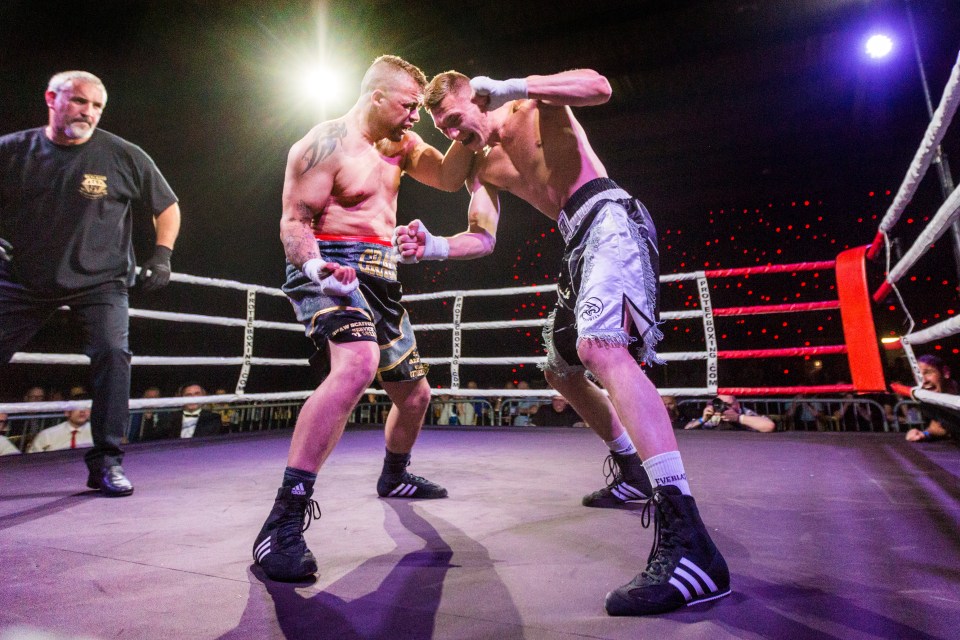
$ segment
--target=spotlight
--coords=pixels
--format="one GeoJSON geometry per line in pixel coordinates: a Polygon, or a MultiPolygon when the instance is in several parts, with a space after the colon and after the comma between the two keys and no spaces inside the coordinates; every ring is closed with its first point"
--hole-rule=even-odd
{"type": "Polygon", "coordinates": [[[869,37],[866,42],[865,49],[868,56],[874,59],[878,59],[883,58],[890,54],[893,48],[893,41],[889,36],[882,34],[876,34],[869,37]]]}
{"type": "Polygon", "coordinates": [[[343,97],[343,80],[337,72],[327,67],[318,65],[301,69],[295,79],[298,92],[304,100],[320,106],[328,105],[336,102],[343,97]]]}

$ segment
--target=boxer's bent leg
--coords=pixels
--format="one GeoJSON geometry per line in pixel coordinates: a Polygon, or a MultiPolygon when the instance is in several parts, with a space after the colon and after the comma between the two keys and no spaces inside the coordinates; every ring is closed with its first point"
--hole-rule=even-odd
{"type": "Polygon", "coordinates": [[[101,469],[121,465],[123,457],[121,446],[123,435],[129,424],[130,366],[128,296],[126,288],[111,286],[70,299],[68,303],[81,320],[84,337],[84,351],[91,359],[90,375],[92,404],[91,417],[91,428],[94,445],[84,456],[91,474],[99,474],[101,469]]]}
{"type": "Polygon", "coordinates": [[[561,376],[547,369],[544,373],[548,384],[565,398],[593,431],[604,441],[612,441],[621,436],[625,430],[610,401],[604,393],[592,382],[583,375],[576,375],[561,376]]]}
{"type": "Polygon", "coordinates": [[[253,544],[253,559],[272,580],[296,581],[316,573],[318,566],[315,557],[307,546],[303,534],[313,519],[320,516],[319,505],[312,499],[316,474],[341,437],[349,414],[374,378],[379,356],[377,344],[369,339],[349,342],[324,342],[331,371],[305,403],[298,417],[291,443],[287,466],[272,509],[253,544]]]}
{"type": "Polygon", "coordinates": [[[644,373],[626,347],[610,345],[594,340],[582,340],[577,350],[585,365],[597,378],[608,392],[613,406],[643,459],[671,451],[677,451],[676,440],[665,408],[656,388],[644,373]]]}
{"type": "Polygon", "coordinates": [[[377,484],[378,496],[385,498],[403,498],[434,499],[447,497],[447,490],[439,485],[420,476],[405,471],[410,462],[410,453],[423,424],[423,420],[430,403],[430,388],[425,376],[403,382],[390,382],[383,380],[382,384],[393,404],[387,417],[385,428],[386,452],[382,472],[377,484]]]}
{"type": "Polygon", "coordinates": [[[652,489],[641,459],[610,400],[596,385],[585,376],[585,369],[577,351],[577,325],[574,315],[560,298],[557,309],[550,316],[543,332],[548,359],[544,372],[547,382],[565,397],[593,431],[605,442],[611,452],[604,462],[603,470],[607,485],[583,497],[583,506],[605,508],[618,507],[630,502],[645,499],[651,495],[652,489]]]}
{"type": "Polygon", "coordinates": [[[289,467],[315,473],[329,456],[341,436],[350,413],[373,380],[376,372],[379,355],[377,344],[371,341],[358,341],[341,343],[329,342],[330,373],[308,399],[299,413],[292,439],[287,463],[289,467]]]}
{"type": "Polygon", "coordinates": [[[425,377],[405,382],[391,382],[383,381],[382,385],[392,403],[385,425],[385,445],[390,452],[406,454],[410,453],[419,434],[431,399],[430,387],[425,377]]]}

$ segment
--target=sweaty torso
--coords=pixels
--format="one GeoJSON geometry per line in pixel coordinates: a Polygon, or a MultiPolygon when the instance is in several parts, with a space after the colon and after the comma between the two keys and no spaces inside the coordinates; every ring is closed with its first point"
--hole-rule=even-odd
{"type": "Polygon", "coordinates": [[[352,131],[341,121],[334,121],[320,126],[301,141],[306,170],[303,177],[309,181],[304,185],[306,193],[310,191],[310,172],[317,172],[319,180],[332,178],[329,194],[324,200],[310,202],[314,214],[312,226],[315,234],[333,235],[390,237],[396,224],[397,198],[404,162],[411,144],[406,135],[400,143],[382,139],[372,145],[356,131],[352,131]],[[323,166],[311,167],[313,158],[323,159],[323,166]],[[318,175],[321,170],[326,176],[318,175]]]}
{"type": "Polygon", "coordinates": [[[482,182],[510,192],[528,202],[550,218],[556,220],[564,204],[579,187],[593,179],[606,176],[606,170],[592,149],[584,131],[569,107],[551,106],[532,100],[519,100],[503,108],[511,109],[502,127],[500,143],[492,146],[478,164],[477,177],[482,182]]]}

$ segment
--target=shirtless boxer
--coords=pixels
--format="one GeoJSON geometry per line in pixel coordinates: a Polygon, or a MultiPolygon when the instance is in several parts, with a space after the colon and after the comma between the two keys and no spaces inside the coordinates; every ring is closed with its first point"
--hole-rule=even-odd
{"type": "Polygon", "coordinates": [[[376,376],[393,403],[385,423],[386,456],[376,492],[383,498],[445,498],[447,490],[405,470],[431,398],[425,366],[421,363],[408,316],[400,304],[401,288],[396,276],[396,255],[389,239],[395,227],[398,189],[403,172],[430,186],[453,192],[463,186],[474,154],[455,142],[445,157],[409,129],[418,121],[426,78],[418,68],[395,56],[380,56],[365,73],[358,102],[343,117],[318,124],[289,151],[282,201],[281,237],[287,260],[285,290],[317,351],[311,360],[325,378],[302,407],[294,430],[285,473],[272,510],[253,545],[254,560],[272,580],[294,581],[316,573],[317,563],[301,533],[320,512],[311,497],[317,473],[341,437],[350,412],[376,376]]]}
{"type": "Polygon", "coordinates": [[[440,132],[481,154],[468,182],[471,193],[468,231],[449,238],[433,237],[419,220],[397,228],[394,237],[404,263],[433,258],[470,259],[491,253],[495,245],[500,190],[515,194],[556,222],[566,244],[558,287],[559,299],[543,333],[547,352],[546,378],[609,446],[618,469],[609,487],[583,499],[589,506],[611,506],[650,492],[658,530],[646,569],[630,582],[606,595],[606,611],[612,615],[641,615],[659,613],[724,596],[730,593],[728,567],[705,529],[690,490],[670,422],[657,391],[637,362],[659,362],[655,349],[662,335],[657,325],[658,267],[657,236],[651,217],[643,205],[611,181],[570,108],[602,104],[611,97],[608,80],[592,70],[574,70],[552,75],[500,81],[448,72],[435,76],[425,91],[425,104],[440,132]],[[610,399],[584,375],[587,370],[601,382],[610,399]]]}

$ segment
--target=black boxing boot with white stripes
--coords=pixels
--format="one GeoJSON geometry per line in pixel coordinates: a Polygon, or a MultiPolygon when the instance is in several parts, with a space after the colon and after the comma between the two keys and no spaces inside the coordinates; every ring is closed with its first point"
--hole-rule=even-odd
{"type": "Polygon", "coordinates": [[[669,612],[679,608],[713,600],[731,594],[728,566],[706,530],[692,496],[683,495],[678,487],[670,485],[656,487],[652,498],[645,504],[641,520],[644,527],[649,527],[652,509],[655,528],[653,546],[649,555],[647,567],[629,583],[607,594],[605,604],[606,612],[612,616],[638,616],[669,612]]]}
{"type": "Polygon", "coordinates": [[[615,508],[630,502],[635,502],[648,499],[652,494],[652,487],[647,473],[639,456],[635,453],[625,455],[611,452],[605,460],[604,469],[604,475],[608,482],[607,486],[588,495],[583,497],[582,504],[587,507],[604,508],[615,508]]]}
{"type": "Polygon", "coordinates": [[[303,534],[314,519],[318,519],[321,515],[317,502],[311,499],[313,487],[306,487],[301,483],[294,486],[285,486],[279,489],[273,508],[256,539],[253,548],[254,563],[261,567],[266,575],[273,580],[288,582],[303,580],[316,573],[318,566],[315,558],[306,545],[303,534]]]}
{"type": "Polygon", "coordinates": [[[424,478],[407,472],[406,468],[410,463],[410,454],[396,454],[387,450],[382,472],[377,484],[377,493],[382,498],[438,499],[448,497],[446,489],[424,478]]]}

